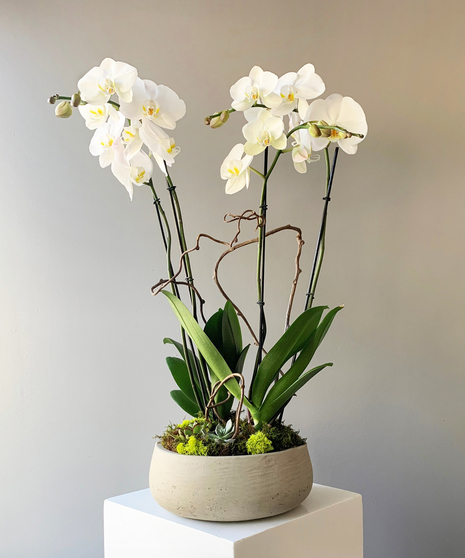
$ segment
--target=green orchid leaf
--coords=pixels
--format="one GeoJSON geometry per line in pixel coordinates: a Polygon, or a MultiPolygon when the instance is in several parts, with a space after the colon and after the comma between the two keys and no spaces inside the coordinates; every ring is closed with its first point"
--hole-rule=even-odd
{"type": "MultiPolygon", "coordinates": [[[[184,330],[188,333],[214,374],[214,376],[220,380],[224,380],[232,372],[222,356],[209,338],[204,332],[187,308],[178,298],[168,291],[165,290],[161,292],[167,297],[174,312],[184,330]]],[[[241,392],[238,383],[234,380],[230,380],[225,384],[228,390],[239,400],[241,396],[241,392]]],[[[253,415],[258,409],[244,397],[244,405],[249,409],[253,415]]]]}
{"type": "Polygon", "coordinates": [[[236,348],[236,342],[234,336],[233,330],[231,326],[227,312],[223,312],[222,322],[221,327],[221,331],[223,346],[223,351],[220,351],[231,370],[234,370],[237,360],[239,354],[236,348]]]}
{"type": "MultiPolygon", "coordinates": [[[[184,348],[182,344],[170,338],[164,338],[163,341],[164,344],[170,344],[174,345],[180,354],[185,361],[184,348]]],[[[198,368],[200,365],[199,360],[195,354],[189,349],[187,349],[188,357],[191,364],[192,371],[196,369],[196,363],[198,368]]]]}
{"type": "Polygon", "coordinates": [[[297,380],[305,370],[312,359],[316,351],[320,345],[331,325],[336,315],[344,306],[339,306],[330,311],[322,320],[320,324],[310,337],[307,343],[299,355],[295,362],[289,369],[270,390],[268,396],[272,398],[277,398],[297,380]]]}
{"type": "Polygon", "coordinates": [[[247,345],[241,352],[238,359],[237,358],[236,366],[234,372],[242,374],[243,370],[243,369],[250,345],[247,345]]]}
{"type": "MultiPolygon", "coordinates": [[[[222,405],[220,405],[217,409],[222,419],[227,419],[231,411],[232,406],[235,400],[232,397],[222,405]]],[[[247,345],[243,350],[237,360],[237,363],[234,372],[242,374],[243,368],[247,354],[250,345],[247,345]]],[[[227,391],[223,386],[219,392],[216,401],[224,401],[227,396],[227,391]]]]}
{"type": "Polygon", "coordinates": [[[166,362],[175,381],[178,386],[185,395],[195,403],[195,396],[192,387],[188,371],[187,366],[184,360],[174,357],[167,357],[166,362]]]}
{"type": "Polygon", "coordinates": [[[224,309],[224,313],[227,317],[234,342],[237,356],[241,354],[243,347],[242,337],[240,323],[235,309],[232,303],[228,300],[225,305],[224,309]]]}
{"type": "MultiPolygon", "coordinates": [[[[319,372],[325,368],[334,364],[330,363],[326,363],[310,370],[305,373],[289,387],[283,391],[280,395],[276,397],[271,394],[271,389],[260,409],[258,415],[260,421],[268,422],[276,415],[283,405],[287,403],[290,398],[302,387],[319,372]]],[[[284,378],[283,376],[276,384],[276,387],[284,378]]]]}
{"type": "Polygon", "coordinates": [[[302,313],[291,325],[263,359],[258,369],[252,388],[252,401],[255,406],[260,407],[267,391],[273,381],[274,381],[283,365],[295,354],[302,350],[317,327],[323,313],[327,306],[322,306],[309,309],[302,313]]]}
{"type": "Polygon", "coordinates": [[[207,322],[204,327],[204,331],[213,343],[219,352],[223,354],[222,322],[224,313],[223,309],[219,309],[216,313],[211,316],[207,322]]]}
{"type": "Polygon", "coordinates": [[[170,394],[172,398],[184,411],[190,415],[195,418],[199,414],[200,410],[197,404],[186,396],[182,391],[178,390],[172,390],[170,394]]]}

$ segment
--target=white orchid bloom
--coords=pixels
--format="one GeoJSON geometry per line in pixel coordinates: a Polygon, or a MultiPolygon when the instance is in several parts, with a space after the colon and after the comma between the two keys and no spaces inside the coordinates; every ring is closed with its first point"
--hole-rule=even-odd
{"type": "Polygon", "coordinates": [[[167,143],[166,140],[170,138],[163,130],[151,121],[143,118],[141,127],[139,129],[139,136],[153,154],[156,155],[166,162],[170,167],[174,160],[173,150],[171,147],[171,142],[167,143]]]}
{"type": "MultiPolygon", "coordinates": [[[[302,174],[307,172],[307,164],[318,161],[319,159],[319,155],[312,155],[312,149],[311,136],[308,129],[301,129],[294,132],[292,135],[293,140],[292,145],[292,151],[291,153],[294,166],[297,172],[302,174]]],[[[300,125],[301,120],[297,113],[291,113],[289,116],[289,127],[292,129],[300,125]]]]}
{"type": "Polygon", "coordinates": [[[130,199],[133,200],[133,188],[134,184],[140,186],[149,181],[153,173],[153,164],[150,158],[145,152],[141,151],[137,152],[131,159],[128,159],[121,141],[119,141],[114,145],[115,156],[111,166],[111,170],[120,183],[124,185],[128,192],[130,199]]]}
{"type": "Polygon", "coordinates": [[[132,89],[137,77],[137,69],[123,62],[115,62],[112,58],[107,58],[102,61],[101,65],[93,68],[88,72],[79,80],[78,85],[82,100],[94,105],[102,105],[108,102],[108,101],[115,92],[121,101],[127,102],[131,102],[132,98],[132,89]]]}
{"type": "Polygon", "coordinates": [[[122,143],[126,146],[125,153],[128,159],[131,159],[134,155],[140,151],[143,145],[143,141],[140,137],[139,130],[141,124],[138,120],[130,126],[124,127],[121,137],[122,143]]]}
{"type": "Polygon", "coordinates": [[[247,77],[240,78],[230,89],[230,94],[233,100],[231,107],[238,111],[244,111],[250,108],[257,102],[261,101],[268,106],[274,106],[279,100],[273,92],[278,82],[278,77],[271,72],[263,71],[259,66],[254,66],[247,77]]]}
{"type": "Polygon", "coordinates": [[[176,128],[176,122],[184,116],[186,112],[186,105],[172,89],[163,85],[158,85],[149,80],[142,80],[138,78],[133,89],[133,100],[129,103],[122,102],[120,108],[121,112],[130,120],[147,120],[163,128],[172,129],[176,128]]]}
{"type": "Polygon", "coordinates": [[[244,146],[244,150],[247,155],[256,155],[264,151],[266,147],[271,146],[278,150],[285,149],[287,144],[286,134],[284,132],[284,124],[281,118],[273,116],[269,110],[262,108],[253,108],[244,113],[248,122],[242,129],[246,142],[244,146]]]}
{"type": "Polygon", "coordinates": [[[89,149],[92,155],[99,156],[99,162],[101,167],[104,168],[111,164],[114,158],[114,145],[117,140],[119,140],[124,126],[124,117],[118,113],[118,120],[109,119],[108,122],[96,129],[90,143],[89,149]]]}
{"type": "Polygon", "coordinates": [[[250,178],[250,166],[253,159],[251,155],[244,155],[244,145],[239,143],[234,146],[222,164],[220,170],[221,179],[227,180],[225,191],[228,194],[233,194],[241,190],[245,187],[249,188],[250,178]]]}
{"type": "Polygon", "coordinates": [[[107,122],[109,117],[115,121],[119,119],[117,110],[110,104],[107,103],[102,105],[94,105],[88,104],[79,106],[79,111],[85,120],[86,127],[91,130],[94,130],[103,125],[107,122]]]}
{"type": "MultiPolygon", "coordinates": [[[[368,128],[365,114],[362,108],[355,100],[350,97],[344,97],[339,94],[332,94],[324,100],[320,99],[313,101],[308,108],[304,117],[304,121],[308,121],[312,120],[317,121],[323,120],[332,126],[338,126],[354,133],[362,134],[366,136],[368,128]]],[[[329,138],[320,137],[316,138],[311,137],[312,146],[315,151],[323,149],[331,142],[337,142],[341,149],[348,154],[356,154],[358,145],[363,139],[355,136],[348,138],[343,133],[333,130],[329,138]]]]}
{"type": "Polygon", "coordinates": [[[279,96],[279,104],[271,109],[274,116],[283,116],[292,112],[298,105],[301,111],[308,106],[306,100],[315,98],[322,94],[325,90],[325,84],[319,75],[315,73],[315,67],[311,64],[305,64],[297,73],[293,72],[289,72],[279,78],[275,91],[279,96]]]}
{"type": "Polygon", "coordinates": [[[171,162],[166,161],[163,157],[158,154],[154,152],[151,152],[155,159],[161,171],[167,176],[167,171],[165,167],[165,163],[169,167],[171,167],[174,161],[174,157],[180,153],[181,149],[176,144],[174,138],[168,137],[159,140],[162,148],[166,152],[173,157],[173,161],[171,162]]]}

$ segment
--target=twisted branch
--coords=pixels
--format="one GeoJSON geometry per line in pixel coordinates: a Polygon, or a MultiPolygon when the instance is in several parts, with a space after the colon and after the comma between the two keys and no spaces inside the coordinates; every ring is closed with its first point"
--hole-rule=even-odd
{"type": "Polygon", "coordinates": [[[245,381],[243,375],[239,373],[232,373],[221,381],[217,381],[213,386],[211,395],[205,410],[205,418],[208,419],[208,410],[213,409],[217,417],[222,422],[224,422],[219,416],[216,410],[217,407],[228,401],[232,394],[228,392],[228,396],[225,400],[215,404],[214,399],[223,385],[232,378],[239,378],[239,386],[241,390],[241,397],[236,410],[235,421],[235,430],[232,439],[235,439],[239,431],[240,416],[242,409],[244,399],[245,387],[245,381]]]}
{"type": "MultiPolygon", "coordinates": [[[[223,288],[218,277],[218,272],[220,264],[227,255],[242,247],[258,242],[258,237],[239,243],[238,239],[241,232],[241,221],[257,221],[256,230],[264,224],[264,219],[253,210],[246,210],[240,215],[226,214],[223,220],[227,223],[237,222],[237,231],[230,243],[216,238],[204,233],[198,234],[195,246],[187,250],[181,254],[179,267],[176,273],[174,273],[170,279],[165,280],[161,279],[158,283],[151,288],[151,292],[155,296],[172,283],[181,284],[185,284],[176,280],[182,271],[182,264],[184,256],[189,253],[200,249],[200,242],[201,238],[206,238],[214,242],[229,247],[220,256],[214,267],[213,279],[223,297],[232,304],[237,314],[243,321],[252,336],[255,345],[259,344],[258,339],[254,331],[246,317],[239,307],[234,303],[223,288]]],[[[301,272],[300,265],[300,260],[303,244],[302,233],[301,229],[292,225],[288,224],[266,232],[266,237],[287,230],[292,230],[296,232],[296,238],[298,246],[295,261],[295,273],[292,284],[286,315],[286,328],[289,326],[291,313],[298,281],[301,272]]],[[[192,286],[200,300],[202,317],[205,321],[203,310],[204,301],[201,297],[196,288],[192,286]]]]}

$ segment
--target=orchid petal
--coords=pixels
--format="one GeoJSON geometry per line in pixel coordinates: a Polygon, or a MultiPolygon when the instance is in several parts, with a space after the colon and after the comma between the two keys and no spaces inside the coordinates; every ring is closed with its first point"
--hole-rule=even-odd
{"type": "Polygon", "coordinates": [[[278,150],[282,150],[286,148],[287,144],[287,138],[284,132],[281,136],[276,139],[272,140],[271,144],[274,148],[278,150]]]}

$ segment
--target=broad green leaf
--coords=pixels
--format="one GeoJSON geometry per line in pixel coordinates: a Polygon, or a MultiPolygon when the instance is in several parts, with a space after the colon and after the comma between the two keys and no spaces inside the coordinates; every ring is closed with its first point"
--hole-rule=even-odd
{"type": "Polygon", "coordinates": [[[196,417],[200,411],[198,405],[186,396],[182,391],[178,390],[174,390],[170,392],[172,398],[185,412],[194,417],[196,417]]]}
{"type": "Polygon", "coordinates": [[[243,370],[243,369],[250,345],[247,345],[242,351],[237,361],[236,366],[234,372],[242,374],[243,370]]]}
{"type": "Polygon", "coordinates": [[[262,403],[267,390],[278,374],[283,365],[295,354],[302,350],[312,334],[316,329],[324,310],[328,308],[327,306],[321,306],[306,310],[295,320],[264,358],[259,367],[252,388],[252,401],[258,408],[262,403]]]}
{"type": "Polygon", "coordinates": [[[323,319],[320,324],[314,332],[294,363],[284,375],[280,379],[277,383],[272,386],[267,397],[276,398],[293,384],[301,375],[307,367],[330,327],[336,315],[343,307],[339,306],[330,311],[323,319]]]}
{"type": "Polygon", "coordinates": [[[176,383],[183,393],[190,399],[195,403],[195,396],[192,387],[188,371],[187,366],[184,360],[174,357],[167,357],[166,361],[172,375],[176,383]]]}
{"type": "Polygon", "coordinates": [[[221,353],[231,370],[234,370],[237,360],[239,353],[236,348],[236,344],[232,327],[231,326],[227,312],[225,311],[222,318],[221,331],[222,337],[223,349],[221,353]]]}
{"type": "MultiPolygon", "coordinates": [[[[178,298],[164,289],[163,293],[168,299],[173,310],[181,325],[191,338],[213,372],[215,377],[222,380],[232,373],[224,359],[206,334],[183,303],[178,298]]],[[[225,384],[231,393],[239,400],[241,395],[239,386],[235,380],[231,380],[225,384]]],[[[251,410],[253,415],[258,409],[245,398],[244,405],[251,410]]]]}
{"type": "MultiPolygon", "coordinates": [[[[288,388],[282,392],[280,396],[274,397],[271,396],[271,390],[266,398],[258,413],[259,420],[265,422],[269,422],[278,412],[285,403],[302,387],[319,372],[328,366],[332,366],[332,363],[326,363],[310,370],[305,373],[288,388]]],[[[276,387],[284,378],[283,376],[276,384],[276,387]]]]}
{"type": "Polygon", "coordinates": [[[227,301],[224,308],[224,313],[227,317],[229,322],[234,340],[236,349],[236,354],[239,355],[241,354],[243,348],[242,339],[241,329],[238,317],[235,309],[233,305],[230,301],[227,301]]]}
{"type": "MultiPolygon", "coordinates": [[[[164,338],[163,341],[164,344],[170,344],[174,345],[180,354],[185,361],[184,348],[182,344],[170,338],[164,338]]],[[[187,349],[188,357],[191,364],[192,371],[196,369],[196,362],[199,367],[200,365],[199,361],[196,355],[194,355],[190,349],[187,349]]]]}
{"type": "Polygon", "coordinates": [[[223,342],[222,337],[222,329],[223,309],[219,309],[216,313],[211,316],[207,322],[204,327],[204,331],[213,343],[218,350],[222,353],[223,342]]]}

